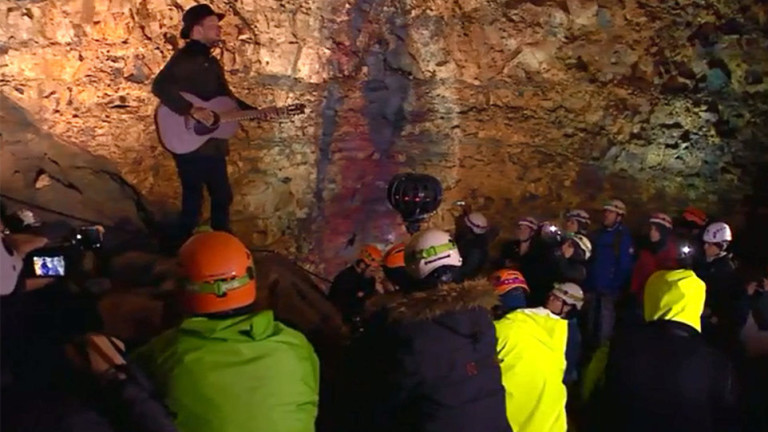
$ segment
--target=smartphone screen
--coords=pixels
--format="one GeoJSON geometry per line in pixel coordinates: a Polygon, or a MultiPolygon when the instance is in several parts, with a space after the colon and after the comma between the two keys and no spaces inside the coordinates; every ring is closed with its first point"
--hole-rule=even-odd
{"type": "Polygon", "coordinates": [[[65,263],[64,256],[35,256],[33,259],[33,264],[36,276],[41,277],[52,277],[65,276],[65,263]]]}

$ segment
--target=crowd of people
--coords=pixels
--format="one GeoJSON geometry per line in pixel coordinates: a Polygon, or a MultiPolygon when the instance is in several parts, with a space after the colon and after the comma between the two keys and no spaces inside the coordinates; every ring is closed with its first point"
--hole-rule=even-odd
{"type": "MultiPolygon", "coordinates": [[[[484,215],[465,206],[452,233],[420,225],[442,202],[442,184],[431,175],[410,173],[397,174],[386,189],[389,202],[401,216],[411,237],[390,245],[361,245],[357,259],[335,277],[326,297],[312,291],[313,301],[336,306],[346,338],[331,349],[281,319],[258,299],[271,287],[258,287],[254,260],[247,246],[231,233],[229,209],[233,196],[227,172],[228,140],[214,134],[221,120],[215,101],[250,110],[255,107],[234,96],[214,51],[220,44],[222,14],[206,4],[196,4],[183,12],[179,37],[186,41],[156,75],[151,88],[165,114],[156,116],[178,145],[162,142],[172,154],[181,184],[181,214],[166,248],[177,256],[178,272],[166,309],[183,312],[163,333],[133,346],[104,332],[96,295],[79,289],[93,281],[77,280],[86,246],[99,248],[103,229],[88,227],[54,247],[49,240],[61,236],[44,230],[27,211],[3,220],[0,256],[2,407],[2,430],[32,432],[195,432],[416,431],[463,432],[668,431],[681,432],[768,431],[768,273],[748,275],[735,265],[729,247],[734,235],[726,222],[710,221],[702,210],[689,208],[676,220],[664,213],[648,214],[647,230],[636,239],[624,223],[628,207],[617,198],[603,205],[600,226],[591,232],[591,216],[586,210],[567,210],[562,225],[528,216],[518,219],[514,239],[503,243],[498,254],[490,252],[498,234],[484,215]],[[211,230],[194,230],[200,221],[204,188],[210,196],[211,230]]],[[[262,118],[277,113],[275,108],[261,111],[262,118]]]]}
{"type": "Polygon", "coordinates": [[[729,249],[734,236],[728,223],[709,220],[702,210],[689,206],[676,220],[664,213],[649,213],[645,231],[636,238],[624,223],[627,209],[623,201],[614,198],[603,206],[600,226],[591,232],[591,214],[581,209],[565,211],[563,227],[528,216],[518,219],[515,239],[502,243],[497,257],[489,251],[496,234],[485,216],[466,207],[456,222],[454,234],[436,230],[419,231],[409,242],[396,244],[383,252],[372,245],[363,246],[359,259],[334,279],[329,296],[358,336],[350,369],[366,365],[352,383],[358,416],[351,430],[494,430],[535,431],[598,430],[689,430],[694,431],[768,430],[768,360],[768,274],[746,274],[738,268],[729,249]],[[480,303],[480,293],[495,290],[497,302],[480,303]],[[500,422],[502,401],[506,406],[507,423],[500,422]],[[465,299],[468,290],[476,297],[465,299]]]}
{"type": "Polygon", "coordinates": [[[567,210],[561,225],[527,216],[518,220],[514,240],[502,241],[496,254],[490,249],[499,234],[484,215],[465,207],[452,232],[422,227],[409,238],[383,248],[369,243],[360,247],[357,259],[335,277],[326,295],[350,330],[336,363],[324,361],[306,335],[275,318],[272,310],[255,307],[259,293],[252,253],[236,236],[223,231],[199,230],[177,250],[179,302],[184,319],[142,346],[128,346],[110,335],[94,333],[93,303],[84,298],[74,302],[62,293],[55,277],[32,277],[22,271],[25,256],[44,246],[47,240],[32,233],[3,233],[3,430],[62,431],[359,431],[754,431],[766,430],[768,375],[768,274],[745,278],[728,251],[734,235],[726,223],[708,220],[702,211],[688,207],[677,221],[662,212],[650,214],[645,235],[635,238],[623,223],[627,208],[618,198],[604,204],[601,226],[590,232],[591,218],[586,210],[567,210]],[[318,424],[318,413],[326,412],[322,428],[318,424]]]}

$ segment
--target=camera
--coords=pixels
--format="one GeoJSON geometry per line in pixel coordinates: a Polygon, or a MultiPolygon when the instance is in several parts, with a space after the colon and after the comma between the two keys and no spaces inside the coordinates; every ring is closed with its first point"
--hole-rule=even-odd
{"type": "Polygon", "coordinates": [[[66,277],[81,267],[83,252],[96,250],[102,247],[104,228],[97,225],[81,227],[69,238],[62,242],[50,244],[32,251],[25,256],[22,276],[29,278],[51,277],[55,278],[66,277]]]}

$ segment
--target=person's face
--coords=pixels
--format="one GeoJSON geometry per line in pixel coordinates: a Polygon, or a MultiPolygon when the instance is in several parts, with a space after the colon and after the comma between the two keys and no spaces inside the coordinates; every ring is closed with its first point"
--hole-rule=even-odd
{"type": "Polygon", "coordinates": [[[703,249],[704,247],[705,256],[708,258],[714,257],[720,253],[720,249],[718,247],[711,243],[705,243],[703,249]]]}
{"type": "Polygon", "coordinates": [[[517,238],[522,241],[525,241],[531,238],[533,234],[533,231],[530,227],[522,225],[518,225],[517,230],[517,238]]]}
{"type": "Polygon", "coordinates": [[[576,234],[579,230],[579,226],[578,221],[572,218],[568,218],[565,223],[564,229],[566,233],[576,234]]]}
{"type": "Polygon", "coordinates": [[[572,306],[566,303],[559,297],[551,293],[550,293],[545,304],[545,308],[546,308],[554,314],[563,317],[571,310],[572,306]]]}
{"type": "Polygon", "coordinates": [[[561,246],[561,250],[563,254],[563,255],[566,259],[570,258],[573,254],[575,250],[574,248],[573,241],[571,240],[566,240],[561,246]]]}
{"type": "Polygon", "coordinates": [[[658,229],[655,225],[651,224],[650,227],[649,231],[649,235],[650,241],[654,243],[658,242],[661,238],[661,234],[658,229]]]}
{"type": "Polygon", "coordinates": [[[619,216],[617,212],[610,210],[604,210],[603,213],[603,225],[607,227],[611,227],[615,225],[618,220],[619,216]]]}
{"type": "Polygon", "coordinates": [[[217,44],[221,39],[221,29],[218,17],[214,16],[209,16],[203,20],[193,28],[192,37],[210,46],[217,44]]]}

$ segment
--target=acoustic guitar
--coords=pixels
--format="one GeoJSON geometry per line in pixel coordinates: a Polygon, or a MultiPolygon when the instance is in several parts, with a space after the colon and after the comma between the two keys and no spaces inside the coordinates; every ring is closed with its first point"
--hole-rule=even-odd
{"type": "Polygon", "coordinates": [[[241,120],[256,119],[266,120],[275,118],[295,116],[304,113],[306,106],[302,104],[295,104],[282,107],[270,107],[262,109],[246,110],[240,110],[235,99],[228,96],[222,96],[214,98],[208,101],[204,101],[186,92],[181,92],[182,96],[194,105],[211,110],[214,114],[214,122],[209,126],[188,116],[182,116],[175,113],[164,105],[160,104],[157,109],[155,115],[156,126],[161,143],[166,149],[175,154],[184,154],[189,153],[197,149],[210,138],[230,139],[237,131],[241,120]]]}

